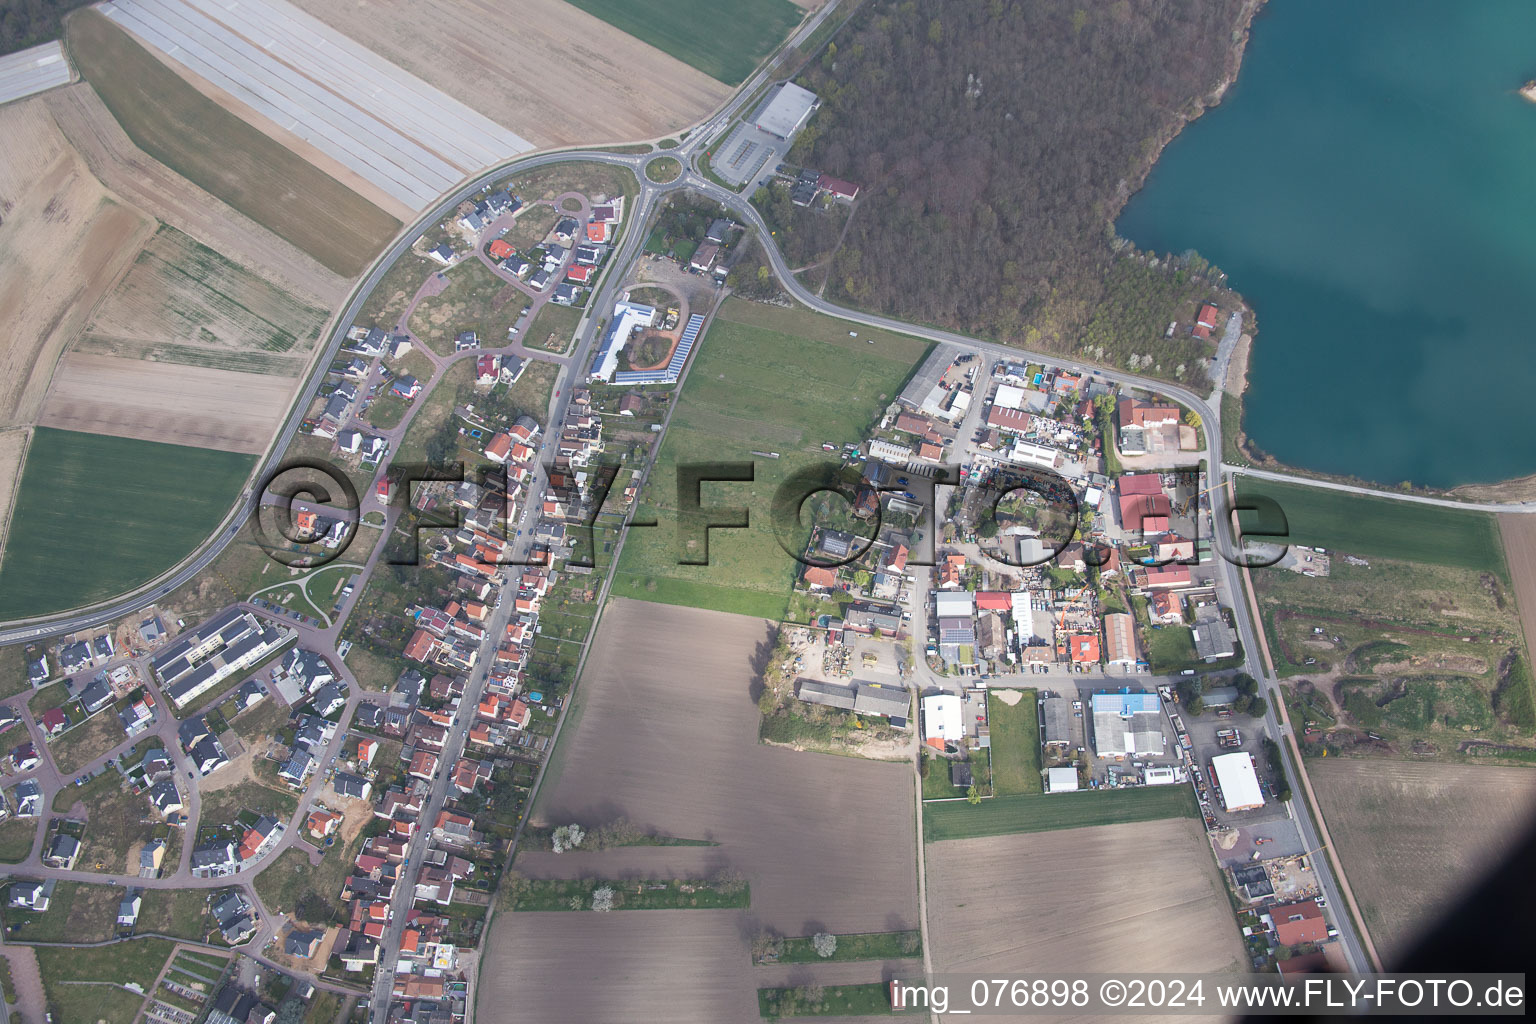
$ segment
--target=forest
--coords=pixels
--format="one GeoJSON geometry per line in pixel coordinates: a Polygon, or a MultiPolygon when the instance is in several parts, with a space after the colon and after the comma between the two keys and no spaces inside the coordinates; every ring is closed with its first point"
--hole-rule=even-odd
{"type": "MultiPolygon", "coordinates": [[[[1203,108],[1233,70],[1254,0],[1119,0],[1104,4],[1020,0],[869,0],[797,79],[822,97],[823,106],[797,141],[790,160],[863,185],[863,192],[831,265],[827,299],[1004,341],[1130,366],[1168,378],[1197,382],[1214,347],[1186,336],[1198,300],[1238,301],[1220,289],[1224,276],[1191,253],[1170,261],[1132,252],[1113,232],[1113,220],[1149,169],[1162,145],[1203,108]],[[1172,339],[1163,335],[1175,318],[1183,323],[1172,339]]],[[[826,256],[843,228],[825,223],[826,213],[760,194],[758,204],[798,266],[826,256]]]]}
{"type": "Polygon", "coordinates": [[[92,0],[0,0],[0,55],[8,54],[61,37],[62,16],[92,0]]]}

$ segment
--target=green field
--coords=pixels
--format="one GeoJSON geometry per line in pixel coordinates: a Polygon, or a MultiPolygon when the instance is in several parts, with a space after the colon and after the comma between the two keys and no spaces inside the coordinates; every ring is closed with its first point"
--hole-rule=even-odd
{"type": "MultiPolygon", "coordinates": [[[[1354,554],[1490,572],[1509,579],[1496,520],[1492,515],[1409,502],[1351,494],[1327,489],[1239,476],[1237,487],[1238,498],[1256,495],[1272,498],[1285,513],[1291,542],[1354,554]]],[[[1242,528],[1272,530],[1278,525],[1255,513],[1241,513],[1242,528]]]]}
{"type": "Polygon", "coordinates": [[[255,462],[255,456],[39,427],[35,431],[16,497],[12,526],[0,571],[0,619],[24,618],[100,601],[143,584],[182,559],[210,535],[237,498],[255,462]]]}
{"type": "Polygon", "coordinates": [[[815,950],[812,935],[782,939],[782,949],[772,962],[779,964],[898,959],[920,956],[922,948],[921,932],[916,930],[886,932],[838,934],[836,947],[831,956],[823,958],[815,950]]]}
{"type": "Polygon", "coordinates": [[[995,794],[1042,794],[1037,692],[1031,689],[1024,691],[1024,698],[1011,707],[993,694],[987,698],[987,722],[991,735],[992,780],[995,794]]]}
{"type": "Polygon", "coordinates": [[[762,1017],[769,1020],[776,1020],[784,1017],[892,1015],[890,995],[886,985],[879,982],[832,985],[821,986],[819,1001],[811,1001],[805,988],[766,988],[758,990],[759,1010],[762,1017]]]}
{"type": "Polygon", "coordinates": [[[401,222],[209,98],[97,11],[87,10],[74,13],[66,23],[65,43],[76,65],[127,134],[145,152],[346,278],[358,275],[401,227],[401,222]]]}
{"type": "Polygon", "coordinates": [[[800,21],[803,12],[787,0],[755,0],[723,4],[700,0],[674,0],[665,4],[634,0],[569,0],[573,5],[727,84],[739,85],[800,21]]]}
{"type": "Polygon", "coordinates": [[[974,806],[964,802],[929,803],[923,807],[925,838],[929,842],[1152,820],[1173,817],[1198,817],[1197,807],[1191,788],[1183,785],[1043,795],[1019,795],[994,797],[974,806]]]}
{"type": "Polygon", "coordinates": [[[781,548],[769,512],[779,485],[797,471],[838,463],[819,447],[825,441],[850,442],[862,439],[929,349],[925,342],[899,335],[863,330],[850,339],[845,322],[801,310],[787,310],[732,300],[725,305],[702,339],[636,515],[637,523],[654,516],[658,527],[631,527],[615,577],[615,595],[782,619],[799,563],[781,548]],[[678,538],[678,465],[721,462],[752,462],[755,476],[752,482],[704,484],[702,496],[704,507],[748,507],[748,528],[709,530],[708,565],[679,565],[682,549],[692,558],[703,557],[695,541],[678,538]],[[777,460],[752,456],[754,450],[779,452],[777,460]]]}
{"type": "Polygon", "coordinates": [[[145,991],[149,991],[173,948],[171,942],[154,938],[143,938],[96,948],[82,949],[61,947],[37,949],[36,954],[49,1005],[57,1021],[81,1021],[131,1024],[146,997],[117,987],[129,983],[137,984],[145,991]]]}

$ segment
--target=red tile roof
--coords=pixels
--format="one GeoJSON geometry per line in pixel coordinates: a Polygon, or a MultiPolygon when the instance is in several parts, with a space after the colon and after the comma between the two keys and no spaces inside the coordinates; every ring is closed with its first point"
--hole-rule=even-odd
{"type": "Polygon", "coordinates": [[[512,255],[515,251],[511,245],[502,239],[497,239],[490,244],[489,249],[489,255],[494,259],[504,259],[512,255]]]}
{"type": "Polygon", "coordinates": [[[1326,940],[1328,924],[1322,910],[1312,901],[1273,905],[1269,910],[1280,944],[1292,946],[1308,942],[1320,942],[1326,940]]]}

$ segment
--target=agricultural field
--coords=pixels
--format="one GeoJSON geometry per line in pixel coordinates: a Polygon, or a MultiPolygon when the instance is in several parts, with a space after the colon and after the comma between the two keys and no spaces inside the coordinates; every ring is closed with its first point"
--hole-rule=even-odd
{"type": "Polygon", "coordinates": [[[92,309],[108,294],[154,228],[151,219],[111,197],[68,143],[39,97],[0,107],[0,138],[7,140],[0,158],[0,206],[6,211],[0,226],[0,320],[7,326],[0,344],[0,427],[30,424],[35,418],[59,356],[91,316],[92,309]]]}
{"type": "MultiPolygon", "coordinates": [[[[713,846],[620,846],[573,856],[533,850],[519,853],[516,868],[530,879],[715,877],[724,871],[750,885],[752,922],[786,935],[901,930],[916,926],[913,803],[910,763],[881,763],[758,745],[758,714],[751,692],[756,663],[771,645],[770,625],[758,619],[621,599],[612,604],[574,699],[581,711],[555,752],[532,821],[538,825],[576,821],[590,828],[624,817],[640,830],[712,841],[713,846]],[[581,757],[580,750],[606,750],[604,758],[581,757]]],[[[529,1015],[589,1020],[608,1019],[620,999],[633,999],[628,1016],[740,1021],[755,1013],[755,990],[776,980],[750,963],[750,929],[739,911],[687,910],[629,914],[515,913],[497,915],[489,940],[493,954],[510,968],[483,984],[488,1006],[517,994],[529,1015]],[[582,971],[578,987],[559,983],[562,952],[580,942],[588,952],[562,969],[582,971]],[[609,983],[605,965],[623,962],[624,981],[609,983]],[[660,1013],[664,1000],[682,997],[688,1002],[660,1013]],[[639,919],[645,931],[637,932],[619,919],[639,919]]]]}
{"type": "Polygon", "coordinates": [[[297,5],[376,53],[541,147],[652,138],[696,122],[721,103],[731,91],[722,82],[617,27],[559,0],[526,0],[518,5],[514,31],[486,34],[485,26],[505,17],[505,8],[491,0],[428,0],[406,3],[396,0],[363,6],[314,0],[297,0],[297,5]],[[573,79],[583,83],[580,89],[568,88],[573,79]]]}
{"type": "Polygon", "coordinates": [[[1168,818],[1199,818],[1193,793],[1185,786],[1143,787],[1061,794],[996,796],[974,806],[960,800],[926,804],[924,812],[925,838],[927,842],[1070,829],[1089,826],[1144,822],[1168,818]]]}
{"type": "Polygon", "coordinates": [[[653,471],[641,495],[636,521],[654,514],[660,526],[630,531],[612,590],[619,596],[713,608],[776,619],[782,618],[800,564],[782,548],[769,512],[779,485],[799,471],[829,465],[823,441],[842,443],[862,439],[928,351],[926,343],[899,335],[862,330],[852,339],[843,321],[800,310],[784,310],[731,299],[723,307],[701,341],[653,471]],[[680,565],[681,557],[702,558],[694,539],[686,552],[678,549],[677,466],[694,463],[745,462],[754,464],[755,479],[749,483],[715,484],[705,487],[704,505],[750,507],[747,529],[709,531],[708,565],[680,565]],[[777,451],[779,459],[756,458],[754,450],[777,451]]]}
{"type": "MultiPolygon", "coordinates": [[[[1181,819],[1105,826],[932,844],[926,850],[929,931],[934,971],[993,976],[1093,971],[1158,972],[1241,972],[1247,965],[1225,889],[1198,821],[1181,819]]],[[[1038,1018],[1010,1015],[1004,1019],[1024,1021],[1038,1018]]]]}
{"type": "Polygon", "coordinates": [[[292,244],[344,278],[356,276],[401,228],[402,221],[206,96],[94,9],[74,13],[66,23],[66,44],[74,62],[130,138],[145,153],[292,244]]]}
{"type": "Polygon", "coordinates": [[[992,787],[997,795],[1042,793],[1037,693],[1033,688],[1021,692],[990,690],[987,700],[987,722],[991,735],[992,787]],[[1016,703],[1009,704],[1010,696],[1018,697],[1016,703]]]}
{"type": "Polygon", "coordinates": [[[17,618],[70,608],[105,599],[144,583],[183,558],[207,538],[228,511],[253,467],[253,456],[127,439],[40,428],[36,430],[16,500],[6,557],[0,565],[0,618],[17,618]],[[58,572],[60,543],[67,542],[71,571],[58,572]]]}
{"type": "MultiPolygon", "coordinates": [[[[1536,517],[1521,515],[1501,515],[1498,520],[1507,561],[1511,571],[1511,586],[1525,640],[1525,666],[1536,665],[1536,517]]],[[[1531,693],[1532,712],[1525,720],[1536,728],[1536,693],[1531,693]]],[[[3,542],[3,527],[0,527],[0,542],[3,542]]]]}
{"type": "Polygon", "coordinates": [[[463,331],[477,331],[483,347],[493,348],[506,344],[509,329],[530,301],[524,292],[498,276],[478,259],[465,260],[446,272],[449,284],[440,294],[420,300],[413,313],[409,327],[423,342],[440,355],[453,355],[455,335],[463,331]]]}
{"type": "Polygon", "coordinates": [[[1409,951],[1417,931],[1434,923],[1437,916],[1509,852],[1536,818],[1536,770],[1526,767],[1439,764],[1380,759],[1329,758],[1308,760],[1308,771],[1321,811],[1335,843],[1334,851],[1361,907],[1365,925],[1384,960],[1389,963],[1409,951]]]}
{"type": "Polygon", "coordinates": [[[84,160],[94,175],[112,192],[168,227],[185,233],[243,267],[252,268],[301,300],[330,310],[346,295],[350,282],[291,244],[165,166],[135,146],[89,84],[83,82],[45,93],[44,100],[62,132],[84,160]]]}
{"type": "Polygon", "coordinates": [[[1304,677],[1313,700],[1326,714],[1315,717],[1320,731],[1304,735],[1304,752],[1315,754],[1326,744],[1336,754],[1357,744],[1366,749],[1383,744],[1397,750],[1454,757],[1466,745],[1528,741],[1536,729],[1528,654],[1512,592],[1495,573],[1376,559],[1361,567],[1335,557],[1328,578],[1312,578],[1273,568],[1251,575],[1278,674],[1285,677],[1304,677]]]}
{"type": "MultiPolygon", "coordinates": [[[[1327,489],[1239,476],[1236,491],[1239,499],[1254,495],[1274,499],[1286,516],[1290,543],[1322,547],[1334,553],[1347,553],[1369,559],[1383,558],[1492,573],[1507,581],[1509,577],[1496,519],[1488,514],[1345,493],[1327,489]]],[[[1279,526],[1256,513],[1239,513],[1243,528],[1273,530],[1279,526]]]]}
{"type": "Polygon", "coordinates": [[[93,316],[73,352],[298,378],[306,368],[327,316],[327,309],[302,301],[176,229],[163,226],[141,251],[126,276],[93,316]]]}
{"type": "Polygon", "coordinates": [[[255,455],[266,449],[290,405],[297,386],[295,379],[262,373],[70,352],[60,363],[37,421],[41,426],[82,433],[255,455]]]}
{"type": "Polygon", "coordinates": [[[27,446],[30,440],[30,429],[0,430],[0,555],[3,555],[15,491],[19,482],[27,446]]]}
{"type": "Polygon", "coordinates": [[[785,40],[805,13],[787,0],[764,0],[741,6],[726,6],[702,0],[678,0],[659,9],[640,0],[569,0],[574,5],[729,85],[739,85],[775,47],[785,40]]]}

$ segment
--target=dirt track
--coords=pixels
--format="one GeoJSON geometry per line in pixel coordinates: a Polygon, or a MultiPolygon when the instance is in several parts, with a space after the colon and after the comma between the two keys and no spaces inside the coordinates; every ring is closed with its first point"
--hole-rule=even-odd
{"type": "Polygon", "coordinates": [[[562,0],[522,0],[513,9],[492,0],[296,0],[296,5],[394,63],[539,146],[654,138],[695,122],[719,104],[732,90],[718,81],[562,0]]]}
{"type": "Polygon", "coordinates": [[[229,451],[259,453],[265,449],[295,390],[294,381],[276,376],[74,353],[62,361],[37,422],[43,426],[229,451]]]}
{"type": "Polygon", "coordinates": [[[113,200],[70,147],[39,98],[0,106],[0,208],[5,211],[0,227],[0,354],[0,426],[28,424],[34,419],[59,356],[127,268],[153,228],[152,222],[134,209],[113,200]]]}
{"type": "Polygon", "coordinates": [[[1526,645],[1527,666],[1536,666],[1536,514],[1504,514],[1497,517],[1501,536],[1526,645]]]}
{"type": "MultiPolygon", "coordinates": [[[[757,743],[758,713],[750,689],[753,658],[766,654],[770,625],[759,619],[619,599],[605,612],[600,641],[576,694],[581,720],[564,736],[536,819],[597,825],[622,816],[644,829],[719,843],[710,847],[623,847],[599,852],[519,854],[516,869],[532,877],[708,875],[725,868],[740,873],[753,887],[750,911],[510,914],[498,916],[482,983],[489,1006],[517,1002],[532,1019],[620,1019],[613,1011],[630,997],[645,1008],[630,1020],[758,1020],[748,943],[759,922],[788,935],[916,928],[915,836],[909,766],[765,747],[757,743]],[[699,1006],[667,1014],[664,1006],[680,997],[700,1001],[699,1006]]],[[[880,964],[872,963],[862,980],[880,981],[880,964]]]]}
{"type": "Polygon", "coordinates": [[[350,283],[298,249],[144,153],[134,145],[88,84],[81,83],[45,94],[45,102],[70,143],[74,145],[94,174],[112,191],[159,220],[182,231],[257,274],[290,291],[332,309],[345,294],[350,283]]]}

